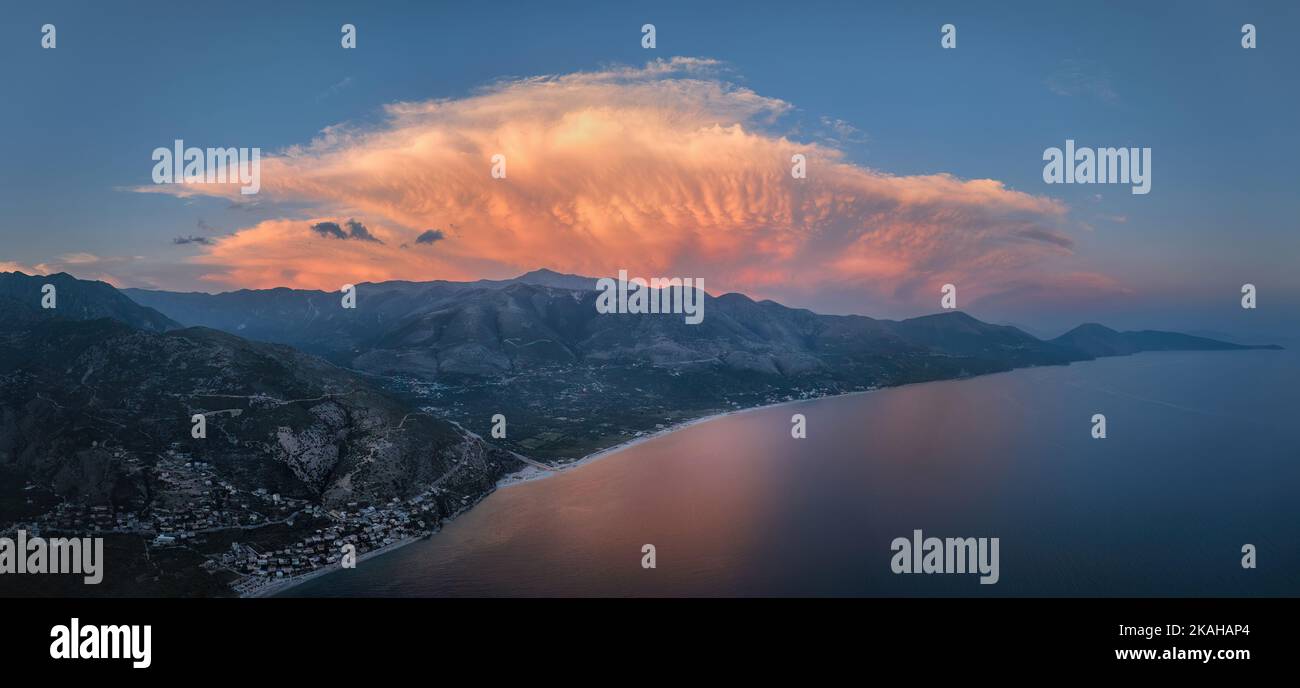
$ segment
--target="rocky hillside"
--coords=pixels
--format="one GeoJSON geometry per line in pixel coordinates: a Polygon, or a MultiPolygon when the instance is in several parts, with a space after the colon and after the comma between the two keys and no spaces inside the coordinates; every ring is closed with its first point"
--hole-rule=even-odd
{"type": "Polygon", "coordinates": [[[147,467],[150,455],[174,448],[217,467],[220,474],[238,486],[315,499],[329,505],[360,499],[376,501],[409,496],[456,471],[483,490],[514,463],[507,455],[492,451],[448,423],[416,411],[365,382],[321,360],[282,346],[255,343],[213,330],[195,327],[162,334],[141,331],[111,320],[42,323],[24,331],[0,334],[0,465],[18,468],[39,480],[53,480],[62,493],[101,502],[148,499],[150,474],[111,459],[119,455],[139,456],[147,467]],[[206,439],[192,438],[193,415],[206,417],[206,439]]]}
{"type": "Polygon", "coordinates": [[[111,318],[143,330],[160,332],[181,327],[178,323],[151,308],[141,306],[105,282],[80,280],[65,273],[43,276],[27,275],[21,272],[0,272],[0,312],[10,324],[20,321],[39,322],[54,319],[87,320],[99,318],[111,318]],[[42,308],[46,284],[54,287],[54,308],[42,308]]]}
{"type": "Polygon", "coordinates": [[[123,502],[148,503],[155,488],[150,468],[156,455],[174,449],[217,467],[220,476],[247,490],[260,488],[330,504],[408,496],[441,481],[480,495],[516,463],[511,455],[491,448],[449,422],[431,417],[352,373],[286,346],[254,342],[208,328],[169,329],[177,325],[151,309],[141,308],[107,285],[64,278],[15,278],[1,275],[0,330],[0,469],[17,472],[39,482],[51,481],[61,494],[98,503],[123,502]],[[59,307],[53,311],[33,311],[28,305],[46,279],[59,285],[59,307]],[[206,418],[206,439],[192,437],[192,418],[198,413],[206,418]]]}

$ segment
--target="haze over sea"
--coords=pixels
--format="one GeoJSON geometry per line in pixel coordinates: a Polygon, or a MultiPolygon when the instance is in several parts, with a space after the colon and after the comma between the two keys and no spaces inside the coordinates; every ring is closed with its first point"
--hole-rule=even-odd
{"type": "Polygon", "coordinates": [[[1294,595],[1300,586],[1300,446],[1293,431],[1300,414],[1300,355],[1291,350],[1151,353],[896,388],[729,415],[667,434],[549,478],[503,487],[431,538],[287,590],[287,596],[672,595],[1075,595],[1079,596],[1294,595]],[[890,572],[891,541],[918,529],[931,537],[1000,537],[1000,582],[981,586],[975,575],[896,575],[890,572]],[[798,441],[790,435],[791,413],[806,414],[809,437],[798,441]],[[1248,543],[1258,547],[1258,569],[1242,569],[1241,548],[1248,543]],[[657,569],[641,569],[641,547],[648,542],[657,547],[657,569]],[[1106,414],[1108,438],[1091,438],[1092,414],[1106,414]]]}

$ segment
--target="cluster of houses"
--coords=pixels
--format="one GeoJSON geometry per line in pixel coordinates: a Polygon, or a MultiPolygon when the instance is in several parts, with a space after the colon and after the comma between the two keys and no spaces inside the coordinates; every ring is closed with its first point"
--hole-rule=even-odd
{"type": "Polygon", "coordinates": [[[306,507],[303,512],[309,516],[326,519],[329,523],[290,545],[274,549],[260,549],[253,544],[233,543],[229,550],[212,560],[213,568],[222,568],[241,575],[231,586],[239,594],[250,594],[270,584],[294,578],[340,562],[346,545],[352,545],[357,556],[392,544],[427,534],[428,524],[437,522],[438,509],[431,492],[404,502],[396,499],[380,507],[351,501],[343,508],[329,509],[319,506],[306,507]]]}
{"type": "Polygon", "coordinates": [[[440,520],[438,500],[442,492],[438,487],[406,501],[395,499],[379,505],[353,501],[333,509],[260,489],[248,492],[218,478],[212,466],[173,449],[157,461],[155,475],[164,487],[147,512],[118,511],[107,505],[90,506],[74,501],[61,501],[26,527],[38,535],[43,530],[87,534],[117,533],[147,536],[155,549],[208,544],[209,536],[219,532],[228,539],[231,531],[247,531],[247,538],[236,532],[229,549],[209,557],[203,568],[213,572],[221,570],[238,574],[231,587],[242,595],[340,562],[346,544],[358,556],[395,543],[425,535],[440,520]],[[290,545],[270,547],[259,545],[261,527],[284,524],[291,538],[306,533],[290,545]]]}
{"type": "MultiPolygon", "coordinates": [[[[286,520],[309,505],[307,500],[282,497],[262,489],[252,492],[241,491],[228,482],[218,479],[211,465],[201,461],[192,461],[183,453],[171,451],[158,460],[155,477],[164,487],[159,492],[164,496],[154,502],[146,512],[116,509],[108,505],[87,505],[78,501],[60,501],[30,524],[34,529],[87,535],[115,533],[153,536],[152,544],[163,547],[200,539],[204,533],[233,528],[252,528],[266,523],[286,520]]],[[[30,484],[25,488],[33,492],[42,490],[42,486],[30,484]]]]}

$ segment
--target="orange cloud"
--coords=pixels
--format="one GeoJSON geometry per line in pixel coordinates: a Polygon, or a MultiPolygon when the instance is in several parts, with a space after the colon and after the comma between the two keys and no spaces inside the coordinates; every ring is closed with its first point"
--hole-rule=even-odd
{"type": "MultiPolygon", "coordinates": [[[[734,290],[776,297],[852,288],[881,299],[930,301],[942,282],[972,283],[975,299],[1072,251],[1065,205],[1052,199],[1015,191],[992,179],[962,180],[946,174],[896,176],[848,163],[836,148],[794,140],[769,131],[792,106],[718,79],[716,62],[679,57],[630,68],[500,82],[464,98],[389,105],[383,124],[372,128],[332,127],[308,144],[263,157],[259,202],[310,207],[312,216],[264,222],[219,240],[193,260],[209,268],[208,280],[239,287],[297,286],[329,289],[364,280],[498,277],[539,267],[602,276],[627,268],[632,274],[704,277],[710,291],[734,290]],[[383,243],[335,240],[312,233],[309,225],[326,219],[338,222],[350,217],[362,220],[383,243]],[[807,157],[807,179],[791,178],[791,156],[797,153],[807,157]],[[417,247],[414,239],[429,229],[440,229],[446,239],[417,247]],[[493,179],[491,159],[496,153],[506,156],[506,179],[493,179]]],[[[232,185],[185,185],[140,189],[179,195],[204,194],[246,201],[232,185]]]]}
{"type": "Polygon", "coordinates": [[[11,261],[0,261],[0,272],[22,272],[28,274],[46,274],[48,271],[48,266],[44,264],[33,265],[29,265],[11,261]]]}
{"type": "Polygon", "coordinates": [[[324,217],[301,220],[269,220],[218,239],[192,262],[209,267],[204,279],[219,285],[238,285],[252,287],[286,286],[295,288],[337,290],[344,284],[395,279],[442,279],[465,280],[478,278],[472,266],[463,265],[437,253],[437,246],[413,248],[414,235],[405,249],[396,242],[408,233],[381,225],[367,224],[368,230],[383,243],[331,238],[311,230],[312,225],[322,222],[344,223],[342,218],[324,217]]]}
{"type": "Polygon", "coordinates": [[[29,265],[10,261],[0,261],[0,272],[21,272],[32,275],[48,275],[64,272],[70,273],[81,279],[103,281],[115,287],[122,287],[126,284],[114,274],[114,268],[122,268],[142,257],[136,256],[121,258],[104,258],[90,253],[80,252],[59,255],[52,260],[29,265]]]}

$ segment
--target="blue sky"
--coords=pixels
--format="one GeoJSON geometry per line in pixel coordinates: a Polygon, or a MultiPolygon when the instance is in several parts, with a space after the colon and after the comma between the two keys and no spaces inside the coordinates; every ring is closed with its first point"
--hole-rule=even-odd
{"type": "MultiPolygon", "coordinates": [[[[1095,308],[1085,302],[999,309],[996,298],[974,314],[1051,330],[1086,316],[1122,326],[1202,327],[1267,333],[1290,328],[1300,310],[1300,243],[1296,67],[1300,51],[1290,33],[1300,16],[1296,3],[970,3],[689,2],[627,3],[227,3],[199,8],[150,1],[123,5],[51,2],[6,9],[0,28],[0,117],[6,162],[0,169],[0,263],[55,264],[72,253],[120,260],[100,267],[122,284],[213,290],[180,265],[202,247],[174,245],[173,237],[211,232],[218,236],[293,212],[294,199],[247,210],[218,197],[186,199],[130,191],[149,182],[151,150],[180,137],[196,145],[259,146],[268,152],[307,142],[330,125],[380,126],[385,103],[464,97],[499,79],[599,70],[612,65],[641,65],[653,57],[692,56],[723,61],[723,79],[794,107],[772,128],[794,140],[825,141],[840,120],[857,132],[834,143],[853,164],[894,175],[950,174],[961,179],[997,179],[1013,190],[1058,199],[1070,208],[1073,265],[1126,284],[1132,295],[1095,308]],[[1155,171],[1150,195],[1136,196],[1119,186],[1044,185],[1041,152],[1069,138],[1087,146],[1151,146],[1155,171]],[[1261,286],[1261,313],[1242,313],[1234,296],[1243,281],[1261,286]],[[1259,48],[1243,51],[1238,28],[1248,21],[1259,27],[1259,48]],[[339,49],[339,24],[358,26],[358,50],[339,49]],[[957,25],[958,49],[939,49],[939,26],[957,25]],[[58,49],[40,50],[40,25],[57,25],[58,49]],[[640,48],[640,25],[657,25],[657,50],[640,48]]],[[[819,310],[903,316],[910,305],[866,299],[861,308],[837,294],[799,293],[788,298],[819,310]]]]}

